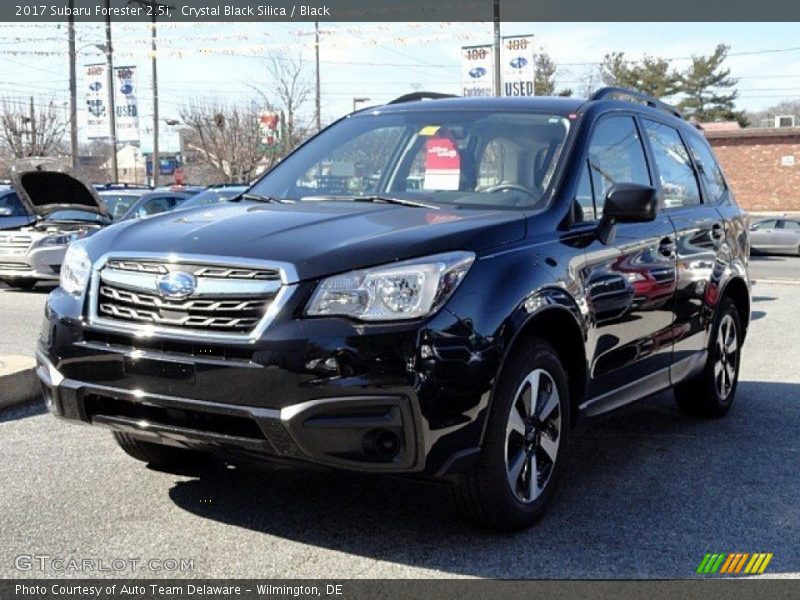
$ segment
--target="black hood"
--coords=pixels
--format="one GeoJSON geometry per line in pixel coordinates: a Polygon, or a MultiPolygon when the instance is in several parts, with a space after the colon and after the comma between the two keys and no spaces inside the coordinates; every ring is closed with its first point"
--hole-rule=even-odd
{"type": "Polygon", "coordinates": [[[108,216],[106,206],[90,182],[59,159],[47,158],[31,158],[17,161],[13,166],[11,173],[13,184],[20,198],[30,213],[43,217],[60,210],[75,209],[108,216]]]}
{"type": "Polygon", "coordinates": [[[304,202],[288,205],[259,204],[238,202],[212,207],[169,213],[143,220],[121,223],[98,233],[90,240],[90,251],[95,259],[109,250],[134,257],[137,253],[171,253],[278,261],[294,264],[300,280],[398,260],[453,250],[481,250],[500,246],[523,238],[525,234],[525,218],[519,211],[445,209],[441,210],[349,202],[304,202]]]}

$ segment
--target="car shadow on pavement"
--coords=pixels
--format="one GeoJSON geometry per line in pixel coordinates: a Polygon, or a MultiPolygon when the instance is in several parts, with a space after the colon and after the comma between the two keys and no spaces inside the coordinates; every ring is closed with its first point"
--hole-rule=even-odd
{"type": "Polygon", "coordinates": [[[48,294],[54,290],[58,285],[49,285],[39,284],[32,288],[26,289],[11,287],[5,287],[1,288],[5,293],[20,294],[48,294]]]}
{"type": "Polygon", "coordinates": [[[4,408],[0,411],[0,423],[5,422],[41,415],[48,412],[43,399],[40,398],[34,401],[15,406],[4,408]]]}
{"type": "Polygon", "coordinates": [[[573,436],[571,458],[554,504],[541,522],[528,531],[505,535],[485,531],[463,523],[453,508],[448,486],[404,479],[242,464],[202,471],[195,479],[176,482],[169,494],[176,505],[200,517],[335,551],[464,576],[538,578],[692,577],[705,552],[774,552],[769,573],[800,572],[800,520],[797,505],[800,415],[800,384],[741,381],[735,405],[726,418],[707,420],[684,416],[676,408],[668,392],[580,425],[573,436]]]}

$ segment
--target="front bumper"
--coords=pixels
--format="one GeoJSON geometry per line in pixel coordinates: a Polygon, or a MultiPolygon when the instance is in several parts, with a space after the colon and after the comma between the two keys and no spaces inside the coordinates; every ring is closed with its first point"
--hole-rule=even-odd
{"type": "Polygon", "coordinates": [[[64,378],[41,352],[37,352],[37,372],[48,409],[54,415],[65,419],[79,421],[133,434],[144,439],[175,446],[213,450],[234,450],[287,461],[304,461],[368,471],[419,471],[420,453],[419,427],[415,420],[415,411],[407,398],[392,396],[371,396],[332,398],[310,401],[275,409],[208,402],[86,383],[64,378]]]}
{"type": "Polygon", "coordinates": [[[112,428],[162,443],[186,447],[243,452],[281,461],[300,461],[371,472],[417,473],[443,477],[468,464],[478,453],[498,356],[495,350],[446,310],[426,324],[361,327],[339,319],[295,319],[285,316],[271,324],[266,336],[254,344],[209,345],[173,340],[143,340],[91,328],[74,299],[59,288],[50,295],[37,353],[38,371],[49,410],[60,418],[112,428]]]}
{"type": "Polygon", "coordinates": [[[57,281],[59,277],[60,269],[66,250],[66,246],[52,246],[48,247],[33,247],[24,254],[0,254],[0,278],[19,279],[27,279],[57,281]]]}

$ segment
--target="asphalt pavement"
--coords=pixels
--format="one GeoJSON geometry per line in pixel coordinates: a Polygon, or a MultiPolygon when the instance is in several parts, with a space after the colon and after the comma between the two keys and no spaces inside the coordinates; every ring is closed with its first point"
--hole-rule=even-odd
{"type": "Polygon", "coordinates": [[[682,416],[668,392],[578,426],[566,475],[552,509],[535,528],[511,536],[488,533],[465,524],[452,508],[447,487],[401,479],[272,467],[244,462],[217,461],[205,469],[182,472],[159,471],[126,457],[105,430],[63,423],[46,414],[40,403],[0,412],[0,514],[3,543],[0,547],[0,577],[91,576],[97,572],[54,571],[52,559],[90,559],[97,565],[138,559],[137,568],[127,567],[119,574],[142,577],[375,577],[632,578],[692,577],[705,552],[773,552],[766,576],[800,577],[800,517],[797,473],[800,469],[800,348],[786,327],[797,320],[800,285],[757,284],[754,290],[753,321],[744,352],[740,386],[734,407],[725,419],[705,420],[682,416]],[[192,570],[164,572],[165,559],[192,560],[192,570]]]}
{"type": "Polygon", "coordinates": [[[761,279],[778,280],[792,280],[800,283],[800,256],[762,255],[752,255],[750,262],[750,277],[755,280],[761,279]]]}

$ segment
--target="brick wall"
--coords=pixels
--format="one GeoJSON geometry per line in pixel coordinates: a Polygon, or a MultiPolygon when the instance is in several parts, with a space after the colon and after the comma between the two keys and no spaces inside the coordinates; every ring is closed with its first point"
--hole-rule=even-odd
{"type": "Polygon", "coordinates": [[[732,132],[707,132],[707,136],[739,204],[747,210],[762,211],[800,211],[800,132],[793,130],[782,133],[778,130],[759,130],[745,129],[732,132]]]}

